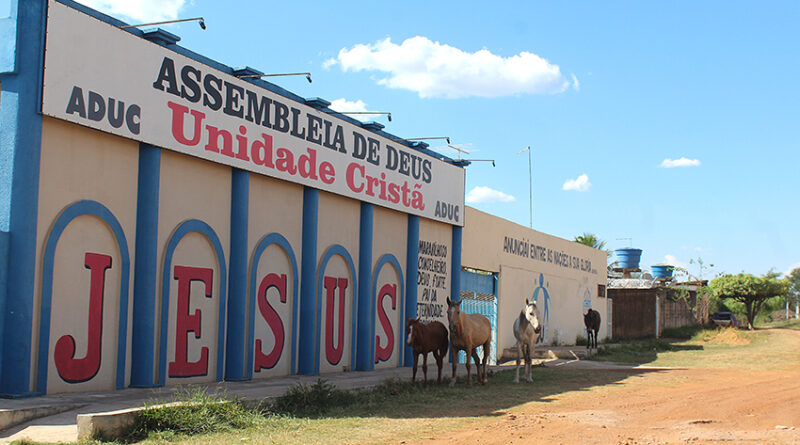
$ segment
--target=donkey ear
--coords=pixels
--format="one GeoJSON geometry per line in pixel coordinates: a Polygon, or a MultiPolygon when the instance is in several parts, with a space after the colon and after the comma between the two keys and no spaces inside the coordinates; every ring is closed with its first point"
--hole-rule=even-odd
{"type": "Polygon", "coordinates": [[[452,302],[449,297],[449,295],[446,299],[447,304],[448,306],[452,306],[452,302]]]}

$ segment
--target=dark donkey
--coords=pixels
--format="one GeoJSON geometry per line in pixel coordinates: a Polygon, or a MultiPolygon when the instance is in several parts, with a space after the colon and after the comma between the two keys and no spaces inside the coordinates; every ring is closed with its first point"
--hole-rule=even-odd
{"type": "Polygon", "coordinates": [[[406,327],[407,345],[413,347],[414,360],[412,378],[412,382],[415,381],[417,370],[418,358],[420,354],[423,356],[423,363],[422,367],[424,376],[424,380],[427,384],[427,360],[428,352],[433,352],[433,355],[437,362],[438,372],[437,384],[441,384],[443,361],[448,349],[448,332],[445,326],[439,321],[433,321],[429,323],[424,323],[417,319],[408,318],[406,327]]]}
{"type": "Polygon", "coordinates": [[[588,336],[587,341],[587,349],[597,348],[597,334],[599,330],[601,321],[600,313],[590,308],[584,316],[584,323],[586,327],[588,336]]]}

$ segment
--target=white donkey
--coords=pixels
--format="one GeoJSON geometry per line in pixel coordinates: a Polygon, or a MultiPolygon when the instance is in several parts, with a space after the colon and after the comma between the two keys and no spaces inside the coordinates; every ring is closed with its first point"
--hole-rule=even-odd
{"type": "Polygon", "coordinates": [[[525,306],[515,321],[513,328],[514,335],[517,340],[517,361],[516,374],[514,379],[514,383],[519,383],[520,360],[524,359],[526,368],[526,378],[527,382],[532,382],[531,371],[531,364],[534,348],[540,335],[541,329],[537,307],[535,302],[529,301],[526,297],[525,306]]]}

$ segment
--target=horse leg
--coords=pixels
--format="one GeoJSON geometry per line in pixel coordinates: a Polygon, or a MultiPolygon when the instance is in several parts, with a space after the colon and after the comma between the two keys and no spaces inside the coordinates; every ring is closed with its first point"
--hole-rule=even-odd
{"type": "Polygon", "coordinates": [[[484,353],[482,366],[483,370],[483,384],[488,383],[488,378],[487,369],[488,359],[490,355],[491,339],[489,339],[484,346],[484,353]]]}
{"type": "Polygon", "coordinates": [[[513,381],[513,383],[518,384],[519,382],[519,377],[520,363],[523,358],[522,351],[522,346],[520,341],[518,341],[516,345],[517,349],[516,371],[515,377],[513,381]]]}
{"type": "Polygon", "coordinates": [[[531,372],[532,374],[532,360],[533,346],[529,342],[526,346],[526,355],[525,359],[526,363],[526,382],[533,383],[531,372]]]}
{"type": "Polygon", "coordinates": [[[412,384],[413,382],[414,384],[417,371],[418,359],[419,354],[415,351],[414,354],[414,358],[412,374],[412,384]]]}
{"type": "Polygon", "coordinates": [[[423,367],[424,381],[427,386],[427,358],[428,354],[427,352],[423,354],[423,367]]]}
{"type": "Polygon", "coordinates": [[[436,360],[438,370],[437,385],[441,384],[442,371],[443,365],[443,360],[444,354],[440,351],[434,350],[434,356],[436,360]]]}
{"type": "MultiPolygon", "coordinates": [[[[478,348],[472,349],[472,359],[475,360],[475,375],[478,379],[478,383],[484,384],[486,379],[486,368],[481,373],[481,360],[478,356],[478,348]]],[[[486,357],[486,355],[483,356],[486,357]]]]}
{"type": "Polygon", "coordinates": [[[453,351],[452,351],[454,355],[451,357],[452,361],[452,377],[449,386],[451,387],[455,387],[457,369],[457,365],[458,353],[460,351],[454,348],[453,347],[453,351]]]}
{"type": "Polygon", "coordinates": [[[473,353],[474,349],[469,347],[465,350],[466,354],[466,358],[465,363],[467,374],[467,387],[471,387],[472,385],[471,372],[471,368],[470,359],[473,353]]]}
{"type": "Polygon", "coordinates": [[[472,354],[472,358],[475,363],[476,369],[476,374],[477,382],[482,383],[482,379],[480,361],[480,357],[479,359],[477,348],[475,348],[472,354]]]}

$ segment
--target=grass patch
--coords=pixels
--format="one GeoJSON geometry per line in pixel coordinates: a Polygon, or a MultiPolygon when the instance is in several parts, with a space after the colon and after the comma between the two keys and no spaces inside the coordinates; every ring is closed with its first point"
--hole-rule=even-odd
{"type": "Polygon", "coordinates": [[[190,390],[180,391],[175,396],[176,403],[158,406],[148,406],[137,415],[133,425],[120,440],[124,443],[132,443],[147,439],[158,441],[171,441],[187,436],[254,427],[263,422],[265,410],[260,407],[248,407],[240,400],[226,398],[224,393],[209,393],[205,388],[195,388],[190,390]]]}
{"type": "MultiPolygon", "coordinates": [[[[796,352],[800,347],[800,337],[786,334],[772,327],[764,327],[751,331],[734,328],[705,328],[698,330],[690,339],[651,339],[621,342],[618,347],[601,347],[592,359],[634,365],[695,368],[716,368],[749,370],[762,369],[786,369],[796,365],[796,352]]],[[[800,322],[790,322],[777,325],[782,329],[800,330],[800,322]]]]}
{"type": "Polygon", "coordinates": [[[764,326],[769,327],[796,330],[800,330],[800,319],[792,319],[788,320],[780,321],[768,323],[764,326]]]}
{"type": "Polygon", "coordinates": [[[683,326],[685,327],[671,328],[665,328],[662,333],[662,338],[679,339],[690,339],[696,336],[700,333],[707,329],[702,326],[683,326]]]}
{"type": "Polygon", "coordinates": [[[620,342],[617,346],[611,347],[603,346],[599,347],[596,354],[592,356],[592,360],[608,361],[625,364],[632,364],[636,365],[640,364],[649,363],[655,360],[660,352],[669,351],[673,350],[675,346],[672,342],[661,339],[652,338],[643,340],[627,341],[620,342]]]}

